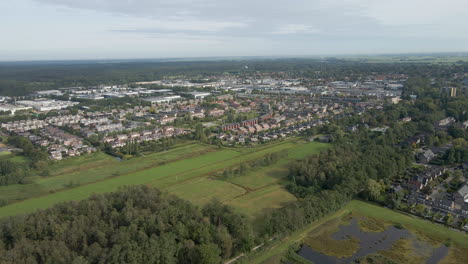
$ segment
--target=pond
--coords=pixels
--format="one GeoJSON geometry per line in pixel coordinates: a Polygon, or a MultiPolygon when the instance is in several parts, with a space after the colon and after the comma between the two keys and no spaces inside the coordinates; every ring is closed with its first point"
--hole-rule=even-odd
{"type": "MultiPolygon", "coordinates": [[[[326,255],[315,250],[304,244],[298,253],[298,255],[315,263],[326,264],[348,263],[352,263],[356,260],[367,255],[381,251],[390,249],[396,241],[402,238],[410,238],[414,236],[406,229],[400,229],[393,226],[388,227],[384,232],[365,232],[360,229],[357,219],[353,218],[350,225],[340,226],[338,231],[331,235],[332,238],[336,240],[344,240],[353,237],[359,239],[360,243],[359,249],[353,256],[346,258],[341,258],[326,255]]],[[[436,264],[448,254],[448,247],[442,246],[433,250],[431,257],[427,259],[426,264],[436,264]]]]}

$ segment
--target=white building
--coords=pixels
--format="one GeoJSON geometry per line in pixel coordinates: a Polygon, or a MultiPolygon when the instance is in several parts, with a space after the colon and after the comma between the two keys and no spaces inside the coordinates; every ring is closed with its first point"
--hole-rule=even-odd
{"type": "Polygon", "coordinates": [[[56,100],[23,100],[21,101],[16,101],[17,105],[23,105],[21,106],[31,107],[38,111],[47,111],[64,109],[74,105],[80,104],[77,102],[66,101],[56,100]]]}
{"type": "Polygon", "coordinates": [[[10,111],[12,115],[15,114],[16,111],[24,110],[28,110],[33,108],[29,106],[14,105],[8,104],[3,104],[1,105],[0,106],[0,111],[4,111],[6,112],[10,111]]]}
{"type": "Polygon", "coordinates": [[[64,94],[59,90],[45,90],[41,91],[36,91],[35,94],[39,96],[51,96],[49,95],[57,96],[61,96],[64,94]]]}

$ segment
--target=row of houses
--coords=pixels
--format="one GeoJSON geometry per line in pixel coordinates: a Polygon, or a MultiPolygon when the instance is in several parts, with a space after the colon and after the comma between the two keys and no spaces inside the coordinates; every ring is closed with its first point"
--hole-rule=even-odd
{"type": "Polygon", "coordinates": [[[112,148],[116,148],[125,146],[129,141],[135,142],[156,141],[162,138],[183,135],[190,132],[183,129],[171,127],[157,128],[153,130],[147,130],[140,132],[133,132],[126,134],[121,134],[114,136],[108,136],[103,139],[104,143],[110,144],[112,148]]]}
{"type": "Polygon", "coordinates": [[[405,187],[409,190],[415,192],[420,190],[426,186],[432,181],[436,179],[443,174],[446,170],[445,168],[437,167],[428,167],[428,168],[419,174],[414,176],[409,180],[405,183],[402,185],[405,187]]]}

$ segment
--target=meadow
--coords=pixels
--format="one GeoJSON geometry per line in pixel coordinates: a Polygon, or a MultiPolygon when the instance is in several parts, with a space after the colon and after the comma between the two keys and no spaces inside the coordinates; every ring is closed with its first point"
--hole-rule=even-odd
{"type": "MultiPolygon", "coordinates": [[[[303,144],[295,139],[291,139],[251,148],[220,148],[206,145],[194,144],[185,146],[161,153],[156,153],[128,160],[119,161],[114,158],[101,153],[76,158],[56,163],[51,169],[51,176],[38,179],[32,184],[8,186],[1,189],[0,199],[25,199],[0,208],[0,217],[3,217],[32,212],[38,209],[49,207],[60,202],[85,199],[93,194],[115,191],[121,187],[127,185],[148,184],[175,194],[198,205],[202,205],[214,198],[236,206],[242,211],[255,214],[248,209],[243,209],[249,202],[248,196],[257,199],[259,194],[265,194],[264,207],[258,209],[275,208],[280,204],[294,199],[291,195],[279,186],[263,190],[255,196],[243,186],[210,177],[225,168],[262,157],[267,154],[283,151],[294,153],[296,149],[300,155],[311,154],[323,148],[322,144],[316,143],[303,144]],[[277,197],[269,202],[270,197],[277,197]]],[[[272,181],[272,177],[264,172],[265,183],[279,184],[272,181]]],[[[280,166],[285,165],[279,161],[280,166]]]]}
{"type": "MultiPolygon", "coordinates": [[[[244,161],[250,161],[263,156],[269,153],[274,153],[280,151],[284,151],[288,153],[287,157],[270,166],[253,169],[242,175],[225,179],[221,177],[216,177],[212,174],[206,174],[203,178],[195,180],[178,182],[166,189],[170,192],[183,199],[186,199],[198,205],[203,205],[210,201],[214,198],[234,207],[238,211],[250,217],[254,218],[259,216],[267,210],[280,207],[289,202],[297,200],[291,193],[284,189],[285,177],[288,173],[288,163],[296,159],[300,159],[306,156],[316,154],[329,146],[328,144],[313,142],[307,142],[296,139],[277,146],[255,152],[255,155],[245,153],[239,158],[223,163],[222,169],[238,164],[244,161]]],[[[156,180],[152,186],[165,188],[165,186],[161,184],[161,180],[156,180]]],[[[240,151],[245,152],[246,148],[240,151]]]]}
{"type": "MultiPolygon", "coordinates": [[[[217,148],[208,145],[194,144],[188,144],[164,152],[154,153],[136,158],[120,161],[117,159],[101,152],[91,154],[72,158],[56,162],[52,162],[49,169],[50,175],[43,177],[37,177],[33,178],[33,182],[29,184],[19,184],[4,186],[0,186],[0,200],[4,203],[9,203],[21,201],[30,198],[49,194],[49,193],[80,186],[113,177],[151,168],[166,163],[218,150],[217,148]]],[[[21,156],[15,156],[10,159],[20,162],[25,159],[21,156]]]]}

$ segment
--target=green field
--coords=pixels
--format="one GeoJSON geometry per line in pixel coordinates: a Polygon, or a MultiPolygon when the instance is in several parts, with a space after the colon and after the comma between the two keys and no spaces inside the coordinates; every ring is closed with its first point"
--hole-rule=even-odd
{"type": "Polygon", "coordinates": [[[11,154],[11,152],[9,151],[2,151],[1,153],[0,151],[0,156],[7,156],[11,154]]]}
{"type": "MultiPolygon", "coordinates": [[[[262,214],[266,210],[277,208],[282,206],[288,202],[294,201],[297,199],[283,187],[285,179],[284,179],[288,172],[288,163],[293,160],[302,158],[308,155],[316,154],[321,150],[329,146],[328,144],[313,142],[308,143],[298,140],[293,140],[255,152],[255,155],[249,153],[252,149],[236,149],[243,153],[241,157],[225,162],[219,168],[223,169],[239,163],[243,161],[249,161],[263,156],[268,153],[274,153],[280,151],[288,151],[288,157],[272,165],[251,170],[244,175],[230,178],[229,179],[213,178],[209,172],[201,179],[197,181],[180,181],[190,175],[180,175],[178,180],[168,178],[155,180],[152,185],[159,188],[164,188],[171,184],[167,190],[181,198],[186,199],[198,205],[203,205],[215,198],[236,208],[238,211],[251,217],[256,217],[262,214]],[[206,188],[211,185],[213,188],[206,188]]],[[[202,171],[206,172],[207,168],[202,171]]]]}
{"type": "MultiPolygon", "coordinates": [[[[120,161],[113,157],[100,152],[73,158],[53,163],[50,167],[50,176],[46,177],[36,177],[34,183],[23,185],[19,184],[6,186],[0,186],[0,200],[8,203],[48,194],[51,192],[58,191],[67,188],[94,182],[108,178],[135,172],[157,166],[168,162],[190,157],[218,150],[217,148],[207,145],[191,144],[175,148],[166,152],[155,153],[141,157],[120,161]]],[[[23,156],[15,156],[10,160],[20,162],[24,162],[23,156]]]]}
{"type": "Polygon", "coordinates": [[[240,212],[253,217],[257,216],[263,213],[265,210],[282,207],[287,203],[296,200],[295,196],[290,193],[286,190],[280,185],[272,185],[246,194],[235,199],[229,201],[226,203],[236,208],[240,212]]]}
{"type": "Polygon", "coordinates": [[[182,184],[178,184],[167,188],[169,192],[190,201],[196,205],[203,205],[209,202],[214,198],[222,202],[226,202],[244,194],[245,194],[245,190],[242,188],[225,181],[216,180],[209,177],[202,177],[186,181],[182,184]]]}
{"type": "MultiPolygon", "coordinates": [[[[306,229],[296,232],[281,240],[275,241],[264,247],[261,251],[253,253],[242,261],[242,263],[267,263],[271,264],[276,263],[280,263],[281,257],[288,249],[291,245],[312,239],[312,241],[320,241],[321,243],[316,244],[324,250],[332,250],[334,249],[326,246],[338,242],[327,239],[327,234],[334,232],[343,219],[350,216],[357,217],[363,217],[371,220],[363,223],[362,227],[378,230],[391,225],[400,224],[412,234],[422,241],[434,246],[450,243],[448,256],[443,259],[441,263],[445,264],[465,263],[463,262],[468,256],[468,237],[465,233],[453,230],[441,225],[432,223],[413,216],[404,214],[385,208],[360,201],[353,200],[342,209],[312,224],[306,229]]],[[[413,263],[415,255],[406,240],[399,240],[392,248],[379,253],[400,263],[413,263]]],[[[338,254],[343,254],[345,249],[352,251],[354,246],[352,241],[341,241],[340,250],[333,253],[338,254]]]]}
{"type": "MultiPolygon", "coordinates": [[[[34,184],[8,186],[1,188],[0,199],[11,200],[26,199],[0,208],[0,217],[32,212],[37,209],[46,208],[60,202],[84,199],[95,193],[112,192],[125,185],[147,184],[172,192],[197,204],[202,205],[213,198],[217,198],[233,205],[239,204],[239,208],[243,208],[243,201],[248,204],[248,199],[244,198],[236,202],[232,200],[246,194],[254,198],[256,196],[247,192],[245,187],[217,179],[208,178],[225,168],[237,165],[243,162],[260,158],[269,153],[285,151],[295,153],[296,148],[301,155],[305,155],[308,149],[311,154],[324,147],[317,143],[304,144],[294,139],[263,145],[256,148],[220,148],[197,144],[188,145],[165,152],[158,153],[123,161],[118,161],[114,158],[101,153],[76,158],[56,163],[52,168],[50,177],[37,179],[34,184]]],[[[274,197],[268,205],[268,199],[264,200],[265,208],[274,208],[283,202],[291,200],[292,196],[281,188],[264,189],[265,196],[274,197]]],[[[265,182],[276,184],[269,177],[265,177],[265,182]]]]}

